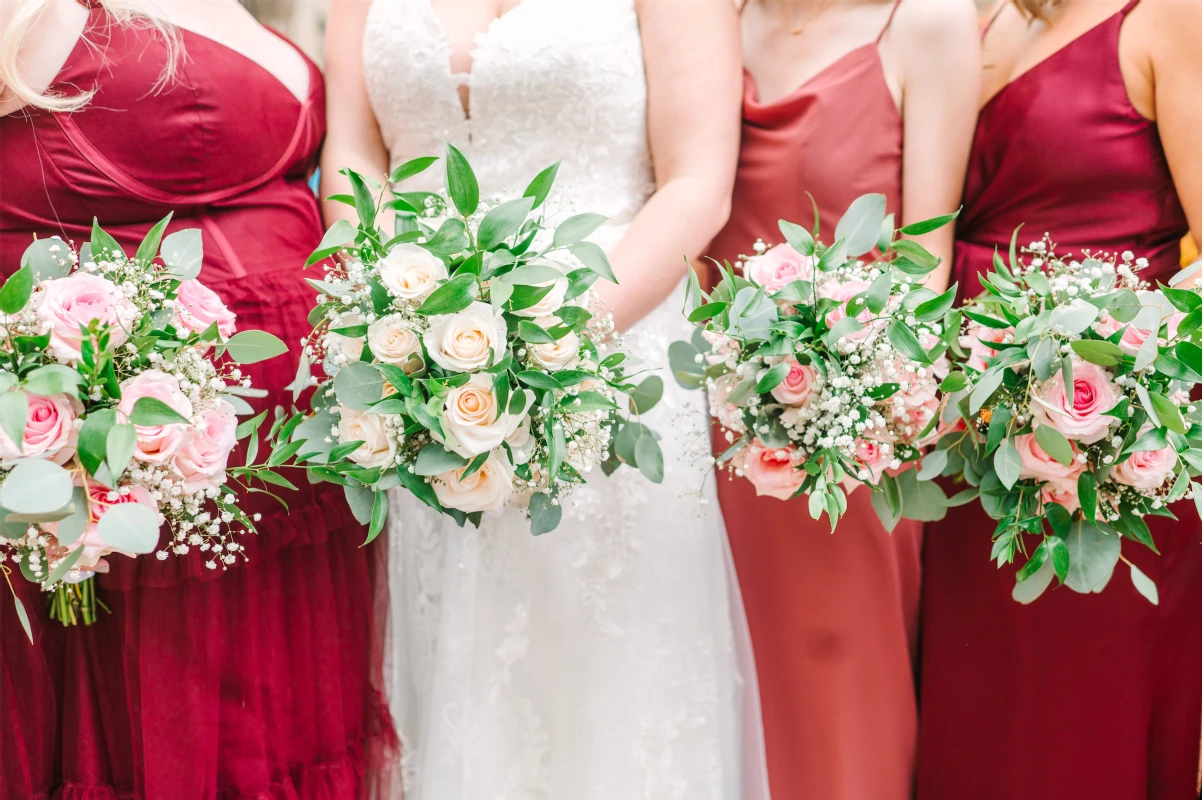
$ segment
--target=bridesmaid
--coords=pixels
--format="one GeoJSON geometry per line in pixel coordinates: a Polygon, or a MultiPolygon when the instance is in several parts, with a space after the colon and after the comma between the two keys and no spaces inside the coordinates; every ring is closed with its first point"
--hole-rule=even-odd
{"type": "MultiPolygon", "coordinates": [[[[741,14],[746,70],[742,147],[730,222],[710,247],[709,255],[721,262],[749,252],[756,238],[778,244],[780,217],[810,227],[815,223],[809,192],[819,207],[822,229],[829,233],[852,200],[869,191],[886,194],[889,210],[908,222],[948,213],[957,207],[975,118],[979,61],[976,12],[970,0],[749,0],[741,14]]],[[[865,487],[851,494],[847,516],[832,537],[827,519],[811,520],[804,500],[758,499],[748,481],[719,479],[719,493],[749,620],[762,700],[772,795],[787,800],[904,800],[912,792],[917,726],[913,668],[919,607],[921,524],[904,521],[890,534],[880,525],[865,487]]],[[[950,263],[953,233],[949,228],[924,237],[923,244],[950,263]]],[[[945,289],[949,266],[931,277],[945,289]]]]}
{"type": "MultiPolygon", "coordinates": [[[[288,497],[292,516],[261,494],[247,505],[263,515],[258,536],[243,537],[249,559],[224,571],[205,569],[206,554],[196,551],[162,561],[113,556],[97,590],[112,610],[93,626],[67,629],[47,619],[45,598],[30,583],[15,581],[33,618],[35,646],[26,641],[10,600],[0,599],[0,797],[5,800],[150,798],[156,800],[351,800],[364,794],[374,755],[392,747],[395,735],[380,697],[371,559],[380,549],[360,549],[364,533],[347,511],[339,490],[317,490],[302,481],[302,490],[288,497]]],[[[202,228],[206,258],[201,278],[235,310],[241,327],[265,329],[294,344],[309,331],[304,318],[312,297],[300,269],[323,232],[316,201],[307,184],[324,131],[322,78],[317,68],[286,41],[260,27],[235,0],[115,0],[82,5],[74,0],[8,0],[0,5],[0,275],[12,275],[34,234],[86,241],[94,213],[130,253],[154,222],[175,210],[174,228],[202,228]]],[[[270,390],[259,406],[287,405],[296,359],[283,357],[248,368],[256,386],[270,390]]]]}
{"type": "MultiPolygon", "coordinates": [[[[919,786],[920,800],[1018,800],[1022,798],[1106,798],[1110,800],[1186,800],[1195,797],[1202,688],[1202,529],[1192,503],[1174,507],[1182,521],[1149,518],[1160,557],[1138,546],[1123,549],[1160,586],[1160,605],[1152,606],[1137,593],[1121,569],[1101,595],[1083,596],[1061,588],[1024,607],[1011,599],[1015,569],[996,569],[989,559],[993,522],[974,504],[956,509],[926,530],[919,786]]],[[[995,247],[1007,246],[1014,228],[1025,222],[1024,243],[1050,231],[1062,254],[1088,247],[1116,252],[1130,250],[1151,261],[1144,278],[1166,282],[1178,268],[1182,236],[1202,232],[1202,163],[1197,159],[1202,58],[1195,35],[1202,27],[1202,3],[1174,0],[1022,0],[1001,7],[985,38],[985,104],[981,112],[966,188],[953,275],[968,298],[981,291],[976,276],[989,268],[995,247]]]]}

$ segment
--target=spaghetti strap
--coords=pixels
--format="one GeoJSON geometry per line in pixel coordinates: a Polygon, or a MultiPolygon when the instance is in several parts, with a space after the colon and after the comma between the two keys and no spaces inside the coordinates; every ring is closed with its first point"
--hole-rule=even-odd
{"type": "Polygon", "coordinates": [[[895,1],[890,14],[885,24],[875,42],[879,45],[885,35],[888,31],[900,5],[901,5],[902,0],[895,0],[895,1]]]}
{"type": "Polygon", "coordinates": [[[1140,0],[1130,0],[1120,13],[1125,17],[1127,15],[1140,3],[1140,0]]]}

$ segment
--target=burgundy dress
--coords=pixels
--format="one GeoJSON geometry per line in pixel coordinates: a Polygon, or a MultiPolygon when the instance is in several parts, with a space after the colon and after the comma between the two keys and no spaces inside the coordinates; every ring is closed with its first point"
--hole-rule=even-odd
{"type": "MultiPolygon", "coordinates": [[[[1081,595],[1059,587],[1026,607],[1011,599],[1015,568],[996,569],[989,558],[994,522],[975,503],[951,511],[945,521],[927,526],[925,544],[919,778],[919,800],[1077,800],[1191,800],[1195,798],[1202,701],[1202,530],[1191,502],[1173,506],[1181,521],[1148,518],[1162,556],[1128,542],[1123,552],[1160,585],[1160,606],[1152,606],[1135,591],[1121,562],[1110,585],[1099,595],[1081,595]]],[[[983,108],[976,134],[960,226],[954,277],[968,298],[981,290],[976,276],[989,269],[994,248],[1007,248],[1014,228],[1027,222],[1020,238],[1025,244],[1050,231],[1062,255],[1084,248],[1133,251],[1151,261],[1146,277],[1166,281],[1178,266],[1178,243],[1188,228],[1154,124],[1141,116],[1129,102],[1118,60],[1119,31],[1135,0],[1126,8],[1012,82],[983,108]]]]}
{"type": "MultiPolygon", "coordinates": [[[[339,491],[316,491],[301,477],[302,490],[287,497],[291,515],[261,494],[247,504],[263,514],[258,536],[243,537],[249,559],[225,571],[206,569],[202,552],[167,559],[110,557],[111,572],[98,578],[98,595],[113,609],[92,626],[67,629],[47,618],[45,597],[18,576],[16,582],[32,615],[36,645],[25,639],[11,602],[0,599],[0,799],[73,800],[344,800],[360,796],[375,757],[394,745],[395,736],[379,691],[379,617],[373,613],[376,548],[360,549],[365,533],[349,514],[339,491]]],[[[309,332],[305,320],[312,297],[300,269],[322,234],[317,204],[307,184],[324,131],[322,79],[310,61],[311,89],[300,102],[264,68],[214,41],[185,31],[178,78],[163,91],[154,91],[166,57],[162,43],[147,31],[117,27],[101,8],[93,8],[87,28],[52,87],[67,92],[96,87],[97,95],[81,113],[61,114],[32,110],[0,118],[0,274],[13,274],[34,233],[86,241],[95,215],[130,253],[152,224],[174,209],[173,230],[198,226],[204,233],[205,261],[201,277],[237,314],[239,327],[268,330],[292,345],[309,332]]],[[[250,401],[262,408],[289,404],[296,353],[247,368],[256,386],[272,390],[267,398],[250,401]]]]}
{"type": "MultiPolygon", "coordinates": [[[[718,490],[749,622],[762,703],[772,797],[784,800],[909,800],[912,791],[917,729],[913,665],[919,604],[921,524],[903,520],[891,535],[884,530],[870,504],[870,490],[862,486],[849,496],[847,513],[832,536],[828,519],[811,520],[805,498],[786,501],[757,496],[749,481],[719,476],[718,490]]],[[[817,202],[827,242],[841,214],[856,197],[873,191],[886,194],[889,211],[901,213],[902,120],[888,86],[876,42],[854,50],[790,94],[769,103],[760,103],[751,74],[746,75],[742,145],[730,222],[710,246],[709,255],[722,262],[750,252],[757,237],[773,245],[782,241],[777,222],[782,218],[811,228],[815,218],[808,191],[817,202]]],[[[720,437],[715,439],[716,452],[728,446],[720,437]]]]}

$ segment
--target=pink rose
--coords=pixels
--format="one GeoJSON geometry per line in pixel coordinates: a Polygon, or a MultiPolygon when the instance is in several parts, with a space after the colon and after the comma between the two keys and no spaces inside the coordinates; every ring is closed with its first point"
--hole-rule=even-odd
{"type": "Polygon", "coordinates": [[[107,279],[85,272],[76,272],[64,278],[44,280],[34,298],[35,314],[42,324],[44,330],[50,333],[50,350],[61,363],[73,363],[81,357],[82,336],[79,328],[96,321],[109,327],[110,343],[117,347],[127,341],[130,328],[139,315],[137,308],[125,297],[117,286],[107,279]]]}
{"type": "Polygon", "coordinates": [[[192,428],[188,437],[179,451],[174,457],[172,463],[183,478],[184,491],[192,492],[224,484],[227,478],[226,471],[229,456],[236,444],[237,419],[235,409],[224,400],[218,400],[216,406],[203,413],[200,424],[192,428]]]}
{"type": "MultiPolygon", "coordinates": [[[[152,369],[124,382],[121,387],[122,397],[117,409],[128,419],[138,398],[148,397],[158,399],[185,417],[190,419],[193,413],[191,403],[181,390],[177,377],[152,369]]],[[[162,464],[170,460],[191,437],[191,426],[179,422],[161,425],[136,426],[137,434],[135,457],[147,463],[162,464]]]]}
{"type": "Polygon", "coordinates": [[[870,482],[875,485],[883,475],[893,459],[893,451],[891,447],[871,438],[861,437],[856,440],[856,460],[868,471],[867,475],[861,473],[857,478],[862,481],[870,482]]]}
{"type": "MultiPolygon", "coordinates": [[[[945,354],[937,359],[931,367],[932,374],[938,379],[943,379],[951,372],[951,365],[949,360],[945,354]]],[[[919,338],[920,344],[925,351],[929,352],[939,344],[941,338],[931,333],[923,333],[919,338]]]]}
{"type": "Polygon", "coordinates": [[[790,365],[790,369],[784,380],[770,391],[772,395],[780,403],[794,407],[804,406],[816,388],[818,373],[812,365],[801,365],[794,356],[789,356],[787,360],[790,365]]]}
{"type": "Polygon", "coordinates": [[[1080,503],[1076,481],[1071,479],[1049,481],[1041,486],[1041,499],[1045,504],[1054,503],[1061,505],[1070,513],[1074,512],[1080,508],[1080,503]]]}
{"type": "Polygon", "coordinates": [[[815,260],[812,256],[808,257],[801,254],[788,244],[781,244],[760,255],[748,259],[744,268],[744,275],[754,283],[764,288],[770,293],[775,293],[794,281],[801,280],[810,280],[813,276],[815,260]]]}
{"type": "Polygon", "coordinates": [[[1174,475],[1178,458],[1174,449],[1170,446],[1159,450],[1135,452],[1112,470],[1111,476],[1116,482],[1146,491],[1159,489],[1174,475]]]}
{"type": "Polygon", "coordinates": [[[1107,339],[1122,328],[1124,324],[1113,318],[1107,311],[1102,311],[1097,321],[1093,324],[1092,329],[1097,335],[1107,339]]]}
{"type": "Polygon", "coordinates": [[[198,334],[202,333],[215,323],[222,338],[227,339],[236,332],[236,316],[226,306],[218,295],[198,280],[192,279],[181,282],[177,290],[175,326],[198,334]]]}
{"type": "Polygon", "coordinates": [[[1167,317],[1163,323],[1166,327],[1166,334],[1167,338],[1161,340],[1162,345],[1166,344],[1177,337],[1180,324],[1187,314],[1176,312],[1167,317]]]}
{"type": "Polygon", "coordinates": [[[1040,422],[1052,426],[1067,438],[1087,444],[1097,442],[1108,434],[1111,424],[1118,421],[1103,414],[1115,407],[1119,399],[1119,393],[1108,372],[1100,367],[1073,356],[1071,360],[1073,373],[1074,395],[1072,405],[1068,403],[1062,373],[1058,372],[1041,386],[1042,396],[1032,395],[1031,410],[1033,417],[1040,422]]]}
{"type": "Polygon", "coordinates": [[[1071,480],[1075,483],[1076,479],[1085,469],[1086,465],[1077,461],[1076,456],[1080,453],[1075,443],[1070,441],[1074,458],[1069,467],[1059,463],[1043,450],[1037,442],[1034,433],[1016,436],[1014,443],[1021,460],[1019,478],[1031,478],[1042,481],[1058,481],[1071,480]]]}
{"type": "Polygon", "coordinates": [[[790,499],[800,488],[806,474],[798,468],[802,457],[793,447],[781,448],[767,448],[756,438],[739,455],[739,465],[744,475],[755,487],[757,496],[766,496],[784,500],[790,499]]]}
{"type": "Polygon", "coordinates": [[[13,441],[4,430],[0,427],[0,465],[22,457],[41,457],[61,465],[70,459],[75,451],[77,432],[73,424],[76,418],[76,412],[72,400],[63,394],[46,397],[28,394],[28,411],[22,449],[18,449],[13,441]]]}
{"type": "Polygon", "coordinates": [[[987,361],[996,356],[999,350],[989,347],[987,343],[1003,343],[1013,332],[1013,328],[997,329],[975,324],[969,328],[968,334],[960,339],[961,347],[969,347],[969,355],[966,365],[979,372],[984,372],[988,367],[987,361]]]}
{"type": "MultiPolygon", "coordinates": [[[[68,554],[82,547],[84,551],[75,568],[82,571],[107,571],[101,559],[114,552],[135,558],[137,554],[113,548],[104,541],[99,532],[99,521],[111,507],[125,503],[138,503],[158,513],[159,509],[147,488],[133,483],[118,490],[112,490],[96,482],[89,480],[87,486],[90,521],[83,535],[64,550],[68,554]]],[[[43,523],[43,527],[52,534],[57,534],[57,523],[43,523]]],[[[160,524],[165,518],[159,513],[160,524]]],[[[78,477],[75,485],[80,485],[78,477]]]]}
{"type": "MultiPolygon", "coordinates": [[[[870,284],[863,281],[847,281],[835,284],[832,288],[824,288],[821,293],[823,297],[841,301],[840,305],[827,313],[825,322],[828,328],[832,328],[838,321],[844,319],[847,315],[847,303],[851,298],[868,290],[870,284]]],[[[851,334],[847,338],[854,340],[860,340],[868,336],[870,331],[869,327],[865,327],[851,334]]],[[[858,314],[857,319],[866,325],[873,316],[869,309],[865,308],[858,314]]]]}
{"type": "Polygon", "coordinates": [[[1128,325],[1125,329],[1117,345],[1128,355],[1135,355],[1146,340],[1151,335],[1151,331],[1137,328],[1133,325],[1128,325]]]}

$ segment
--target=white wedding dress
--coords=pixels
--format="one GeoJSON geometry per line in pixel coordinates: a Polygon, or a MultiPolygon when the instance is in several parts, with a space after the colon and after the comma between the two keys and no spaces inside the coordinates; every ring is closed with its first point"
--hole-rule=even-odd
{"type": "MultiPolygon", "coordinates": [[[[607,479],[599,469],[570,497],[559,529],[536,539],[521,511],[487,514],[479,529],[439,517],[407,495],[394,493],[389,521],[391,601],[390,701],[403,740],[405,800],[756,800],[767,797],[754,670],[711,472],[703,460],[709,449],[704,396],[681,390],[666,370],[668,345],[690,335],[679,289],[627,335],[627,348],[653,365],[664,367],[665,393],[649,422],[662,434],[667,477],[657,486],[626,467],[607,479]]],[[[366,85],[394,166],[417,156],[442,154],[444,140],[462,149],[477,171],[483,195],[521,190],[542,168],[563,160],[549,211],[598,212],[611,220],[593,239],[606,248],[617,242],[655,187],[648,145],[643,54],[634,0],[525,0],[477,37],[470,77],[450,73],[451,42],[429,0],[374,0],[364,39],[366,85]],[[456,90],[461,80],[470,87],[470,120],[456,90]]],[[[436,188],[442,176],[434,168],[406,188],[436,188]]]]}

